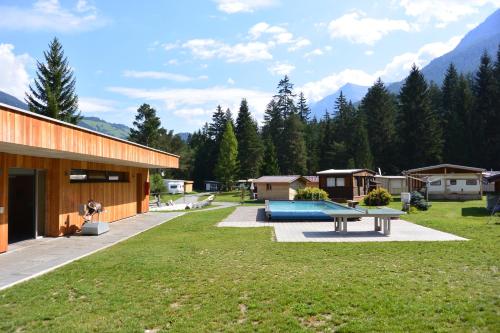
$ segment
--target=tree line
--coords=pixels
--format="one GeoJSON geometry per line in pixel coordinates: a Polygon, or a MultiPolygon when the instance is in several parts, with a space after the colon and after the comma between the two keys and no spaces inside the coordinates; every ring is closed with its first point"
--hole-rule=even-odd
{"type": "MultiPolygon", "coordinates": [[[[496,169],[500,169],[500,47],[494,60],[485,52],[481,58],[479,68],[473,73],[459,73],[453,64],[449,65],[442,83],[427,82],[419,68],[413,65],[398,94],[391,94],[380,78],[371,86],[361,102],[354,104],[341,93],[335,102],[332,114],[326,111],[322,118],[311,117],[311,112],[303,92],[295,93],[293,85],[287,75],[279,81],[276,92],[265,109],[262,127],[251,115],[246,98],[242,99],[235,120],[231,111],[218,105],[210,121],[188,137],[187,142],[163,127],[155,109],[147,104],[140,105],[128,140],[181,155],[179,170],[167,170],[169,177],[193,179],[199,187],[206,180],[218,180],[227,185],[237,179],[255,178],[261,175],[273,175],[288,174],[313,175],[319,170],[333,168],[360,168],[381,169],[384,174],[396,174],[406,169],[444,162],[496,169]]],[[[45,54],[45,63],[37,62],[37,75],[25,98],[31,111],[76,124],[81,117],[78,108],[78,98],[75,92],[75,80],[58,40],[54,38],[45,54]]]]}

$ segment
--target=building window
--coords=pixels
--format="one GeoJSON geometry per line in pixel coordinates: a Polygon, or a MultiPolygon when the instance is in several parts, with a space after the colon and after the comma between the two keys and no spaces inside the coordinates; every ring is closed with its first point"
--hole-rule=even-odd
{"type": "Polygon", "coordinates": [[[75,169],[71,169],[69,178],[71,183],[79,183],[102,182],[129,182],[128,172],[122,172],[99,170],[91,170],[75,169]]]}
{"type": "Polygon", "coordinates": [[[455,179],[450,179],[449,181],[449,185],[457,185],[457,180],[455,179]]]}
{"type": "Polygon", "coordinates": [[[271,191],[272,189],[272,185],[268,183],[266,185],[266,189],[267,191],[271,191]]]}
{"type": "Polygon", "coordinates": [[[429,184],[432,186],[441,186],[441,180],[436,180],[438,181],[434,181],[429,184]]]}
{"type": "Polygon", "coordinates": [[[337,187],[341,187],[345,186],[345,181],[343,177],[339,178],[336,178],[336,185],[337,187]]]}
{"type": "Polygon", "coordinates": [[[475,179],[467,179],[466,181],[466,185],[471,186],[476,186],[477,184],[477,180],[475,179]]]}

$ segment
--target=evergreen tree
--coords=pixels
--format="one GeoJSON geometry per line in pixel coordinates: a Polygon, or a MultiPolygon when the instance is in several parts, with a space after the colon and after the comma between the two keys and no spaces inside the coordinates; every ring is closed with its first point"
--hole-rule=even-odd
{"type": "Polygon", "coordinates": [[[192,178],[199,189],[205,180],[213,180],[214,176],[213,172],[215,164],[211,164],[213,159],[213,142],[208,133],[208,124],[205,124],[202,129],[196,132],[190,137],[189,144],[190,148],[193,152],[193,167],[192,178]]]}
{"type": "Polygon", "coordinates": [[[498,150],[498,139],[499,133],[498,124],[494,121],[499,118],[497,114],[499,101],[496,98],[497,86],[495,79],[494,67],[488,54],[485,51],[480,60],[480,66],[474,78],[473,90],[475,98],[475,104],[473,121],[474,143],[475,160],[478,165],[487,168],[491,168],[500,166],[498,163],[499,159],[498,155],[494,156],[494,152],[498,150]]]}
{"type": "Polygon", "coordinates": [[[396,115],[397,115],[396,103],[393,97],[388,91],[380,77],[369,90],[361,102],[361,109],[365,116],[366,122],[367,135],[369,139],[370,150],[373,156],[373,165],[377,168],[381,168],[384,173],[392,174],[398,172],[396,157],[397,149],[396,115]]]}
{"type": "Polygon", "coordinates": [[[304,123],[307,123],[309,120],[309,118],[311,111],[307,103],[307,101],[302,91],[299,94],[299,98],[297,104],[297,112],[299,116],[304,123]]]}
{"type": "Polygon", "coordinates": [[[338,142],[335,140],[336,134],[334,126],[334,120],[330,116],[328,112],[326,112],[324,117],[320,123],[320,136],[321,138],[319,146],[320,147],[319,156],[319,169],[323,170],[328,169],[342,167],[340,163],[338,156],[343,155],[345,149],[343,144],[338,142]]]}
{"type": "Polygon", "coordinates": [[[156,114],[156,110],[148,104],[143,104],[138,108],[136,117],[134,123],[133,121],[134,128],[131,129],[129,136],[129,140],[149,147],[158,148],[158,139],[159,141],[161,123],[159,118],[156,114]]]}
{"type": "Polygon", "coordinates": [[[232,125],[230,121],[228,121],[225,128],[220,144],[218,158],[215,168],[215,174],[218,180],[225,186],[226,190],[229,190],[231,184],[235,179],[238,172],[238,145],[237,141],[232,125]]]}
{"type": "Polygon", "coordinates": [[[240,167],[240,177],[244,179],[255,178],[259,175],[260,167],[262,160],[262,146],[259,135],[257,123],[252,118],[245,98],[241,102],[236,122],[236,136],[238,143],[238,159],[240,167]]]}
{"type": "MultiPolygon", "coordinates": [[[[213,141],[218,143],[221,139],[225,129],[228,113],[223,111],[220,105],[218,105],[216,109],[216,110],[212,116],[212,120],[208,128],[208,134],[213,141]]],[[[229,115],[231,114],[229,111],[229,115]]]]}
{"type": "MultiPolygon", "coordinates": [[[[496,60],[494,66],[494,74],[496,86],[495,87],[495,98],[494,96],[495,106],[493,116],[490,120],[490,126],[496,124],[500,124],[500,43],[498,47],[496,60]]],[[[500,169],[500,130],[497,130],[491,141],[492,147],[493,149],[489,153],[491,157],[490,167],[496,170],[500,169]]]]}
{"type": "Polygon", "coordinates": [[[271,139],[269,137],[264,140],[264,152],[263,159],[261,167],[261,175],[279,175],[280,173],[275,147],[271,139]]]}
{"type": "Polygon", "coordinates": [[[321,125],[314,116],[313,119],[305,125],[305,135],[306,149],[308,154],[307,165],[307,173],[310,175],[315,175],[317,171],[319,171],[320,152],[321,134],[321,125]]]}
{"type": "Polygon", "coordinates": [[[405,168],[439,163],[442,159],[442,135],[437,117],[431,106],[431,102],[428,85],[421,71],[414,64],[409,75],[405,80],[399,96],[400,106],[400,127],[401,149],[400,153],[402,165],[405,168]]]}
{"type": "Polygon", "coordinates": [[[290,81],[287,75],[279,82],[277,88],[279,93],[273,97],[277,100],[276,101],[278,110],[280,111],[282,117],[286,119],[289,115],[294,114],[298,111],[297,110],[294,102],[295,94],[293,94],[293,85],[290,81]]]}
{"type": "Polygon", "coordinates": [[[477,148],[472,146],[475,134],[470,129],[469,125],[473,123],[474,98],[471,87],[470,80],[463,75],[460,75],[458,82],[457,91],[454,95],[457,107],[456,107],[454,115],[448,123],[445,131],[452,133],[446,135],[453,144],[449,144],[447,149],[450,149],[450,162],[466,165],[477,165],[472,159],[472,151],[477,148]]]}
{"type": "MultiPolygon", "coordinates": [[[[364,114],[359,110],[355,110],[354,115],[354,120],[352,124],[352,133],[349,137],[350,141],[348,145],[351,155],[354,161],[354,168],[364,168],[371,169],[373,162],[373,157],[370,148],[366,126],[364,114]]],[[[351,103],[350,107],[354,108],[351,103]]]]}
{"type": "Polygon", "coordinates": [[[281,170],[283,174],[294,175],[302,175],[306,173],[307,169],[306,160],[307,162],[307,155],[303,130],[303,124],[299,116],[295,114],[290,114],[285,121],[285,127],[282,138],[282,143],[283,151],[282,160],[279,160],[281,170]]]}
{"type": "Polygon", "coordinates": [[[82,118],[78,109],[78,97],[75,92],[75,86],[76,82],[72,71],[64,54],[62,46],[57,38],[54,38],[49,45],[49,50],[44,53],[45,63],[37,62],[37,71],[33,86],[30,83],[29,90],[25,99],[29,107],[30,111],[73,124],[77,124],[82,118]]]}

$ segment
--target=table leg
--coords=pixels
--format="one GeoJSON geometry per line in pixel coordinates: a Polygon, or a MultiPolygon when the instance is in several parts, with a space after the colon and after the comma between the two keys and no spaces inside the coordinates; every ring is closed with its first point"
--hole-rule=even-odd
{"type": "Polygon", "coordinates": [[[343,233],[347,233],[347,219],[348,218],[344,217],[342,219],[342,231],[343,233]]]}
{"type": "Polygon", "coordinates": [[[374,224],[375,224],[374,230],[377,231],[381,231],[381,221],[379,217],[375,217],[374,220],[375,220],[374,224]]]}

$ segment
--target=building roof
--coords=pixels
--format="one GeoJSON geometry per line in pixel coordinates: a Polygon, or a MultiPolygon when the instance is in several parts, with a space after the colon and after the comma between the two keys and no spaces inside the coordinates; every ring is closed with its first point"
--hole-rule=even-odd
{"type": "Polygon", "coordinates": [[[310,182],[314,183],[318,183],[319,181],[319,176],[302,176],[310,182]]]}
{"type": "Polygon", "coordinates": [[[318,175],[329,174],[352,174],[360,172],[365,171],[375,174],[375,172],[371,170],[367,169],[327,169],[329,170],[325,170],[317,172],[318,175]]]}
{"type": "Polygon", "coordinates": [[[496,171],[492,171],[483,174],[488,174],[483,178],[489,183],[496,182],[500,181],[500,172],[496,171]]]}
{"type": "Polygon", "coordinates": [[[440,168],[450,168],[468,170],[468,171],[483,172],[485,171],[485,169],[473,167],[465,166],[458,165],[445,163],[446,164],[441,164],[429,166],[418,168],[403,171],[403,174],[412,173],[429,170],[440,168]]]}
{"type": "Polygon", "coordinates": [[[283,176],[263,176],[259,178],[254,180],[254,183],[291,183],[299,179],[303,179],[306,180],[305,178],[299,175],[285,175],[283,176]]]}
{"type": "Polygon", "coordinates": [[[391,176],[379,175],[375,175],[376,178],[394,179],[404,179],[407,177],[403,176],[391,176]]]}
{"type": "Polygon", "coordinates": [[[177,168],[179,156],[125,140],[98,132],[79,126],[8,105],[0,103],[0,152],[12,154],[94,162],[133,166],[148,168],[177,168]]]}

